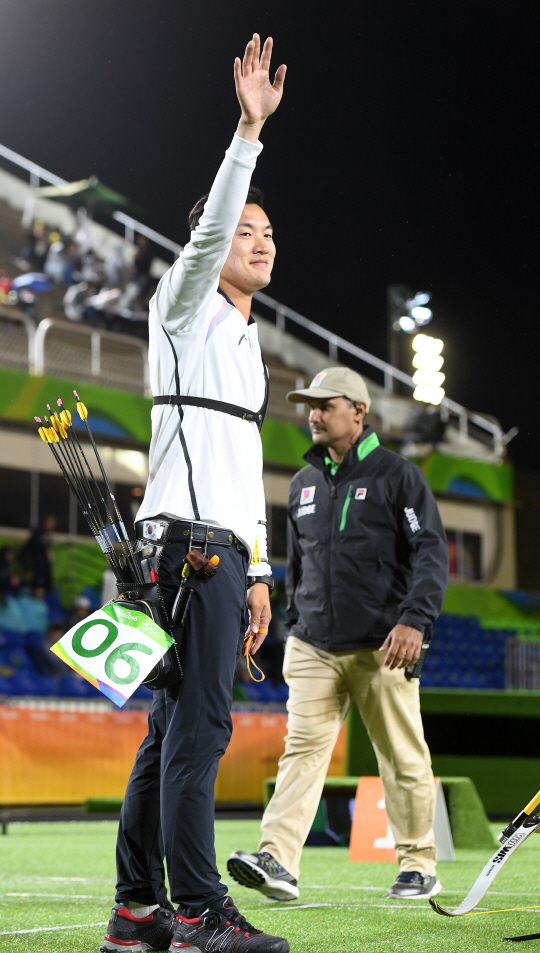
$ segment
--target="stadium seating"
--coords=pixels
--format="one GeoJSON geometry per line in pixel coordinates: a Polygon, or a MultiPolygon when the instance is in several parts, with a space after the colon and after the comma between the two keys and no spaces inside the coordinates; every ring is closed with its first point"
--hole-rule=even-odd
{"type": "MultiPolygon", "coordinates": [[[[437,688],[501,689],[505,688],[505,646],[507,639],[516,637],[517,632],[510,629],[483,628],[477,618],[445,614],[435,622],[433,642],[426,658],[422,675],[422,688],[437,688]]],[[[98,697],[96,689],[74,673],[67,673],[59,678],[40,673],[31,655],[43,642],[42,628],[27,628],[46,619],[37,619],[35,605],[24,605],[17,599],[4,606],[0,614],[0,695],[50,696],[81,698],[98,697]]],[[[288,697],[288,689],[284,682],[275,683],[269,678],[262,682],[242,681],[242,687],[250,702],[260,704],[284,704],[288,697]]],[[[54,595],[47,599],[48,617],[57,620],[62,607],[54,595]]],[[[133,698],[150,700],[152,696],[149,690],[141,686],[134,694],[133,698]]]]}
{"type": "Polygon", "coordinates": [[[444,614],[435,622],[432,645],[427,655],[422,674],[422,687],[484,689],[503,689],[505,685],[505,645],[507,638],[516,636],[516,632],[511,630],[482,628],[479,620],[474,616],[467,617],[444,614]]]}

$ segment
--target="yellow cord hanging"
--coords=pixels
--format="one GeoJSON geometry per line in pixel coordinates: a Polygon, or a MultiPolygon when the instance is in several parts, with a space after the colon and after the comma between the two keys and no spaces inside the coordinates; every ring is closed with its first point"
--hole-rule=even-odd
{"type": "MultiPolygon", "coordinates": [[[[252,680],[256,682],[261,682],[265,680],[265,675],[254,660],[250,653],[250,649],[253,642],[256,637],[255,633],[251,632],[246,641],[246,664],[248,673],[252,680]],[[262,677],[260,678],[255,677],[251,669],[251,665],[259,672],[262,677]]],[[[259,628],[259,632],[256,634],[261,634],[268,635],[268,628],[259,628]]]]}

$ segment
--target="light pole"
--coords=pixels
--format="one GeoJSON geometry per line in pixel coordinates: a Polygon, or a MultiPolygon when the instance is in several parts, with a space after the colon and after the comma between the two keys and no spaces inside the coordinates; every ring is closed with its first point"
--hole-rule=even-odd
{"type": "MultiPolygon", "coordinates": [[[[387,318],[388,358],[391,365],[401,370],[409,371],[408,359],[403,352],[403,341],[426,325],[432,320],[433,314],[431,310],[427,305],[431,298],[431,293],[427,291],[414,293],[406,286],[402,284],[393,284],[388,287],[387,294],[387,318]]],[[[399,393],[399,388],[393,380],[393,387],[399,393]]]]}

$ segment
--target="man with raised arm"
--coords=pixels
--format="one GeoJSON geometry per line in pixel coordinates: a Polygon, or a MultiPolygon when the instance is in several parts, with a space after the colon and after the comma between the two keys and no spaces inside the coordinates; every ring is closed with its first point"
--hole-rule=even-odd
{"type": "Polygon", "coordinates": [[[233,673],[244,638],[246,603],[251,619],[243,651],[255,652],[262,642],[270,619],[269,595],[273,582],[267,559],[260,427],[267,402],[267,375],[250,311],[253,292],[269,284],[275,253],[271,226],[262,207],[262,194],[249,186],[261,145],[258,140],[261,127],[281,102],[286,66],[279,66],[273,84],[269,80],[272,40],[267,38],[262,51],[257,33],[233,68],[242,118],[209,194],[198,201],[190,215],[191,239],[178,260],[162,278],[149,308],[150,370],[154,399],[148,485],[135,525],[143,552],[157,553],[153,574],[176,641],[183,677],[155,692],[149,716],[149,731],[138,752],[126,793],[118,832],[116,900],[101,951],[182,950],[255,951],[259,953],[289,953],[288,941],[254,929],[237,910],[217,872],[214,843],[214,786],[218,765],[230,739],[233,673]],[[176,625],[173,611],[187,551],[194,546],[220,558],[217,574],[193,589],[186,622],[176,625]],[[166,861],[172,903],[167,898],[163,857],[166,861]]]}

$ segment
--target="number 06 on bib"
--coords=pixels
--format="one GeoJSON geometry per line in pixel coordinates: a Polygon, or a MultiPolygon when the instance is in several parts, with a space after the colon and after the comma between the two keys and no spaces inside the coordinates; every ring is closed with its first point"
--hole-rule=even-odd
{"type": "Polygon", "coordinates": [[[116,603],[112,603],[98,610],[68,631],[50,650],[120,707],[128,700],[172,644],[174,640],[145,614],[131,608],[127,609],[116,603]]]}

